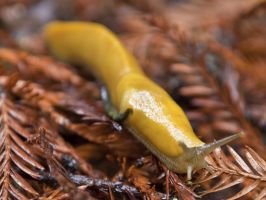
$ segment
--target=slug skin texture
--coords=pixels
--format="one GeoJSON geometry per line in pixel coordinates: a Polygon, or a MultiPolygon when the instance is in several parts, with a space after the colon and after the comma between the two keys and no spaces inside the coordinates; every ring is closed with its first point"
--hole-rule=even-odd
{"type": "Polygon", "coordinates": [[[54,22],[46,26],[44,32],[45,39],[49,48],[54,55],[63,61],[78,65],[83,67],[85,71],[92,74],[105,84],[111,97],[111,101],[114,106],[119,112],[123,112],[129,108],[133,111],[124,122],[134,135],[138,139],[170,169],[176,172],[181,173],[189,172],[189,179],[191,176],[192,169],[198,169],[207,166],[203,158],[215,148],[224,144],[238,137],[240,134],[233,135],[211,144],[205,145],[195,134],[185,114],[180,106],[168,95],[166,91],[146,76],[134,57],[129,53],[119,40],[112,32],[102,25],[96,23],[74,22],[54,22]]]}

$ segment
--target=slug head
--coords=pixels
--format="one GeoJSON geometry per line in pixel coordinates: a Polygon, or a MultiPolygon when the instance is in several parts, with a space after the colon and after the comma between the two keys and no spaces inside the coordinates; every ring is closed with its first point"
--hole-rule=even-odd
{"type": "Polygon", "coordinates": [[[205,162],[205,157],[218,147],[222,146],[244,135],[244,131],[239,133],[235,134],[213,142],[208,144],[205,144],[201,146],[190,148],[189,148],[184,144],[182,144],[184,150],[183,154],[174,159],[175,164],[177,167],[171,166],[172,170],[177,172],[180,173],[187,173],[187,179],[190,180],[192,175],[192,171],[198,169],[205,168],[209,169],[209,168],[206,161],[205,162]]]}

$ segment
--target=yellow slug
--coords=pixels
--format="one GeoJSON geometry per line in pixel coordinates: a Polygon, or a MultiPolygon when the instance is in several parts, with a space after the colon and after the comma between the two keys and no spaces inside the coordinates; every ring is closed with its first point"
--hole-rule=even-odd
{"type": "Polygon", "coordinates": [[[111,97],[111,102],[115,109],[122,113],[130,109],[131,113],[127,117],[124,122],[125,126],[129,128],[134,135],[139,140],[170,169],[178,173],[183,173],[188,172],[188,177],[190,180],[192,170],[206,167],[205,156],[217,147],[225,144],[240,136],[241,134],[236,134],[210,144],[204,144],[195,134],[185,114],[178,104],[168,95],[166,91],[146,76],[135,59],[126,49],[112,32],[102,25],[96,23],[74,22],[53,22],[45,27],[44,35],[48,45],[54,55],[65,61],[83,66],[88,72],[92,73],[105,84],[111,97]]]}

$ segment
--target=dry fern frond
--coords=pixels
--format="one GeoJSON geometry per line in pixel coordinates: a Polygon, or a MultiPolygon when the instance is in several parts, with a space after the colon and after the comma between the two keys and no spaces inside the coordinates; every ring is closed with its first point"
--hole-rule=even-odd
{"type": "Polygon", "coordinates": [[[266,183],[266,161],[257,154],[254,150],[247,146],[245,147],[244,157],[242,157],[231,147],[227,145],[227,149],[230,155],[226,155],[219,147],[206,159],[208,163],[212,168],[213,172],[211,173],[205,172],[193,183],[200,184],[204,186],[212,181],[216,180],[214,185],[208,185],[205,191],[202,192],[202,196],[215,192],[225,190],[238,185],[241,189],[236,192],[234,192],[235,194],[229,198],[227,198],[232,200],[240,198],[246,195],[250,196],[253,199],[265,199],[266,195],[265,191],[266,183]]]}
{"type": "Polygon", "coordinates": [[[233,25],[233,33],[236,38],[235,45],[236,49],[239,53],[246,61],[246,65],[241,67],[241,76],[243,80],[241,84],[245,95],[246,105],[246,115],[252,122],[254,124],[259,127],[262,131],[265,130],[266,124],[266,117],[265,113],[266,109],[265,101],[266,87],[266,80],[264,75],[266,72],[265,46],[265,37],[266,29],[264,25],[265,20],[266,6],[266,1],[260,1],[256,6],[252,7],[247,11],[241,14],[235,21],[233,25]],[[248,97],[252,96],[252,98],[248,97]]]}
{"type": "Polygon", "coordinates": [[[115,128],[120,128],[118,124],[108,119],[105,115],[101,115],[94,113],[89,104],[82,104],[82,107],[79,107],[78,105],[74,106],[70,104],[72,97],[65,93],[59,92],[54,92],[46,90],[39,85],[39,84],[28,82],[22,80],[18,80],[12,90],[15,95],[19,96],[23,100],[31,105],[36,107],[46,114],[50,116],[52,120],[57,125],[64,128],[72,133],[75,133],[88,140],[96,143],[101,144],[112,150],[115,154],[120,155],[128,155],[128,151],[137,153],[138,152],[140,153],[143,149],[135,139],[131,136],[123,132],[123,134],[117,132],[115,128]],[[76,116],[76,119],[72,122],[73,114],[76,116]],[[132,146],[132,149],[128,150],[128,146],[132,146]],[[86,110],[90,110],[90,112],[86,112],[86,110]],[[68,101],[63,100],[68,98],[68,101]],[[81,109],[82,108],[82,113],[80,113],[81,109]],[[123,143],[119,142],[123,140],[123,143]]]}
{"type": "MultiPolygon", "coordinates": [[[[44,122],[43,116],[36,110],[33,109],[34,104],[30,105],[29,102],[24,102],[24,106],[17,98],[15,104],[12,94],[12,90],[19,81],[12,78],[14,76],[6,76],[2,75],[0,78],[2,87],[4,87],[1,96],[1,117],[0,152],[1,156],[0,161],[1,168],[0,173],[1,182],[0,183],[0,198],[7,199],[11,197],[15,199],[24,199],[35,198],[41,195],[43,191],[39,188],[45,189],[47,185],[36,187],[37,181],[49,179],[46,172],[46,164],[41,153],[39,148],[31,148],[25,141],[32,137],[32,128],[43,125],[52,130],[51,126],[44,122]]],[[[67,156],[70,162],[78,164],[83,172],[92,176],[93,177],[99,177],[99,172],[93,170],[91,166],[81,158],[77,154],[70,145],[66,144],[64,140],[55,132],[51,133],[48,132],[49,140],[53,141],[54,153],[56,157],[62,159],[67,156]]]]}
{"type": "Polygon", "coordinates": [[[0,104],[1,113],[0,150],[0,194],[1,198],[6,199],[27,199],[37,197],[39,193],[35,187],[31,180],[41,180],[42,178],[41,171],[44,171],[45,167],[39,159],[38,156],[33,154],[30,147],[23,142],[32,134],[24,126],[24,122],[27,121],[27,116],[20,107],[13,103],[5,93],[4,91],[1,91],[0,104]],[[29,178],[25,178],[26,175],[29,178]]]}
{"type": "Polygon", "coordinates": [[[49,80],[50,82],[54,81],[60,83],[71,84],[77,87],[83,86],[87,86],[87,88],[92,90],[96,85],[91,82],[87,82],[82,78],[72,71],[70,69],[68,66],[58,62],[57,63],[49,57],[41,56],[35,56],[27,53],[23,51],[17,51],[6,48],[0,48],[0,57],[1,61],[14,66],[20,73],[24,78],[31,79],[38,82],[42,81],[45,82],[45,78],[49,80]],[[36,79],[36,77],[40,78],[38,74],[42,74],[42,79],[36,79]]]}
{"type": "Polygon", "coordinates": [[[66,170],[54,155],[54,151],[53,146],[46,137],[46,129],[40,129],[38,133],[29,138],[28,141],[31,144],[37,144],[41,149],[49,167],[50,178],[55,179],[60,186],[55,193],[50,194],[50,192],[48,192],[50,199],[50,195],[56,195],[62,189],[65,193],[64,195],[60,194],[58,198],[62,196],[68,196],[72,199],[87,198],[91,197],[87,190],[93,187],[97,187],[97,189],[104,194],[107,190],[112,190],[116,193],[128,193],[132,195],[137,197],[142,194],[135,188],[118,181],[114,182],[108,180],[100,179],[93,178],[82,175],[78,175],[69,173],[66,170]]]}
{"type": "MultiPolygon", "coordinates": [[[[59,104],[65,96],[62,92],[55,92],[44,90],[39,84],[25,81],[21,80],[17,80],[11,89],[11,92],[15,95],[21,98],[21,100],[23,103],[35,108],[43,113],[43,115],[48,115],[51,119],[55,125],[64,126],[70,123],[68,118],[65,117],[60,113],[56,111],[55,106],[59,104]]],[[[60,135],[55,131],[49,132],[48,130],[47,135],[50,140],[55,142],[53,144],[56,151],[55,154],[59,157],[65,155],[71,155],[74,159],[79,160],[80,166],[84,173],[91,175],[92,177],[96,177],[101,176],[100,173],[93,169],[86,161],[79,157],[72,147],[66,143],[60,135]]],[[[49,130],[53,130],[52,129],[51,125],[47,125],[47,123],[39,122],[38,126],[46,127],[46,125],[49,130]]],[[[8,84],[6,76],[0,77],[0,81],[2,81],[2,84],[8,84]]]]}

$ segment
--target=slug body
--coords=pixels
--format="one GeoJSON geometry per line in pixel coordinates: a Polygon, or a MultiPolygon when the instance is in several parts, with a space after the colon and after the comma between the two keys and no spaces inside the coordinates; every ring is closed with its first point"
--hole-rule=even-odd
{"type": "Polygon", "coordinates": [[[55,22],[48,25],[45,29],[45,38],[49,47],[54,55],[65,61],[83,66],[88,72],[92,73],[105,84],[110,94],[112,103],[119,112],[123,112],[129,108],[133,111],[127,118],[124,123],[142,143],[164,163],[172,170],[179,173],[189,172],[191,174],[192,169],[197,169],[207,166],[203,158],[215,148],[224,144],[238,137],[239,135],[230,136],[214,143],[205,145],[194,133],[190,124],[186,116],[183,111],[162,88],[147,77],[142,70],[135,59],[124,47],[112,32],[103,26],[95,23],[73,22],[55,22]]]}

